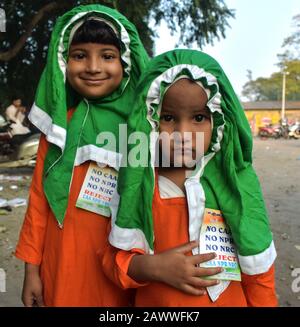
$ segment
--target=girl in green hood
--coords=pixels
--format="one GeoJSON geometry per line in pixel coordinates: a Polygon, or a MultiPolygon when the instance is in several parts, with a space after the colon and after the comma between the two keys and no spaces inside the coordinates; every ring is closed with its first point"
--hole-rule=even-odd
{"type": "MultiPolygon", "coordinates": [[[[137,287],[135,306],[277,306],[274,283],[274,262],[276,254],[265,206],[257,177],[252,166],[252,139],[249,125],[239,101],[220,65],[211,57],[199,51],[189,50],[175,50],[163,54],[153,59],[142,77],[137,88],[138,97],[132,114],[128,120],[132,131],[144,132],[149,143],[142,146],[148,150],[139,156],[145,158],[146,164],[131,161],[120,173],[119,190],[120,197],[115,197],[112,209],[113,224],[109,239],[115,249],[110,249],[104,257],[104,265],[113,254],[115,262],[115,273],[107,272],[114,282],[124,288],[137,287]]],[[[129,158],[134,149],[134,145],[129,150],[129,158]]]]}
{"type": "Polygon", "coordinates": [[[32,123],[42,132],[35,170],[30,190],[29,203],[16,252],[16,256],[25,262],[25,276],[22,300],[26,306],[127,306],[130,302],[129,293],[120,290],[105,277],[101,263],[101,257],[106,246],[110,225],[110,215],[109,202],[116,186],[121,157],[118,143],[114,149],[106,148],[98,137],[99,133],[112,133],[118,141],[119,125],[125,123],[131,110],[137,80],[146,65],[148,58],[135,28],[126,18],[116,11],[100,5],[77,6],[58,19],[52,34],[46,66],[39,82],[35,101],[29,116],[32,123]]]}

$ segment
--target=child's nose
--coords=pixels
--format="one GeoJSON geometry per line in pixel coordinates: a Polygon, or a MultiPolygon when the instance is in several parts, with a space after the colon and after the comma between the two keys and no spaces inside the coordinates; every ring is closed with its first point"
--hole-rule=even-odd
{"type": "Polygon", "coordinates": [[[183,135],[186,132],[191,132],[189,125],[190,124],[186,121],[178,121],[175,126],[175,131],[183,135]]]}
{"type": "Polygon", "coordinates": [[[90,58],[87,63],[86,70],[87,72],[92,73],[98,73],[102,71],[101,62],[98,58],[90,58]]]}

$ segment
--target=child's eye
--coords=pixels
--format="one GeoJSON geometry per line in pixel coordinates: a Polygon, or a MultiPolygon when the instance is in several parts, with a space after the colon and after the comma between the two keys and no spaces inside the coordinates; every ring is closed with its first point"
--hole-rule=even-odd
{"type": "Polygon", "coordinates": [[[200,114],[198,114],[194,116],[195,121],[198,122],[203,122],[204,121],[206,117],[200,114]]]}
{"type": "Polygon", "coordinates": [[[111,60],[115,58],[115,55],[111,54],[104,54],[103,57],[103,59],[107,60],[111,60]]]}
{"type": "Polygon", "coordinates": [[[81,60],[85,58],[86,57],[84,53],[75,53],[71,55],[71,58],[75,60],[81,60]]]}
{"type": "Polygon", "coordinates": [[[161,117],[161,121],[162,120],[166,122],[169,122],[173,120],[175,118],[171,115],[162,115],[161,117]]]}

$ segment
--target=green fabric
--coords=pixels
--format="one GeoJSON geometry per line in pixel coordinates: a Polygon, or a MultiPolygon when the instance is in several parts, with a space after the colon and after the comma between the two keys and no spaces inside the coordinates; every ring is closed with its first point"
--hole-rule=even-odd
{"type": "MultiPolygon", "coordinates": [[[[196,80],[211,91],[209,102],[220,108],[222,112],[216,111],[212,112],[213,122],[213,129],[211,145],[204,158],[211,158],[205,166],[203,173],[199,180],[204,190],[206,201],[206,207],[211,207],[222,211],[226,221],[232,232],[239,254],[243,256],[249,256],[259,254],[268,248],[272,241],[272,236],[265,206],[259,182],[252,166],[252,137],[248,122],[241,105],[228,79],[219,64],[211,57],[199,51],[191,50],[174,50],[158,56],[151,61],[146,72],[142,76],[137,88],[138,97],[132,114],[129,120],[129,124],[132,130],[145,132],[148,136],[153,130],[149,122],[149,110],[153,110],[152,118],[157,121],[157,131],[159,124],[159,105],[152,102],[150,91],[154,83],[160,83],[161,104],[166,87],[170,86],[177,78],[184,75],[194,80],[191,67],[197,67],[214,76],[218,84],[211,83],[210,78],[202,77],[196,80]],[[178,73],[172,77],[171,84],[158,78],[176,65],[189,65],[189,67],[181,67],[178,73]],[[224,129],[222,139],[221,130],[224,129]],[[149,108],[146,103],[150,102],[149,108]],[[217,97],[219,93],[221,97],[217,97]]],[[[142,231],[151,250],[154,248],[152,205],[154,186],[154,171],[152,167],[133,167],[121,168],[118,187],[120,198],[119,208],[115,223],[119,231],[111,238],[113,245],[118,246],[118,234],[122,238],[122,229],[129,235],[135,235],[127,231],[136,229],[142,231]]],[[[122,245],[127,243],[123,236],[122,245]]],[[[134,244],[130,239],[127,244],[134,244]]]]}
{"type": "MultiPolygon", "coordinates": [[[[53,30],[47,58],[47,63],[38,86],[35,102],[30,117],[31,121],[45,134],[48,141],[52,143],[47,154],[44,167],[44,191],[50,206],[58,222],[62,226],[68,203],[69,191],[77,149],[90,145],[98,148],[105,145],[96,145],[96,137],[101,132],[113,132],[118,142],[119,124],[125,123],[131,110],[135,94],[136,83],[141,73],[148,62],[148,57],[135,28],[124,16],[112,9],[99,5],[89,5],[76,7],[59,18],[53,30]],[[88,101],[74,92],[65,80],[65,74],[70,36],[71,31],[74,25],[90,16],[103,19],[113,25],[121,41],[121,54],[124,70],[123,80],[117,90],[106,97],[88,101]],[[67,110],[76,106],[76,109],[69,123],[67,121],[67,110]],[[44,123],[51,118],[51,123],[44,123]]],[[[81,161],[91,160],[95,155],[98,159],[97,149],[91,153],[87,153],[81,161]]],[[[104,149],[119,152],[119,143],[116,149],[104,149]]]]}

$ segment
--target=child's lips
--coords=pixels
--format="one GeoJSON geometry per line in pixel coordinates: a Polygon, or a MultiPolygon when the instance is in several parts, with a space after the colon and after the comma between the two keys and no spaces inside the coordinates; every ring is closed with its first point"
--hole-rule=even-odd
{"type": "Polygon", "coordinates": [[[95,86],[103,84],[106,80],[107,81],[108,78],[98,79],[92,79],[82,78],[82,80],[83,80],[85,84],[95,86]]]}

